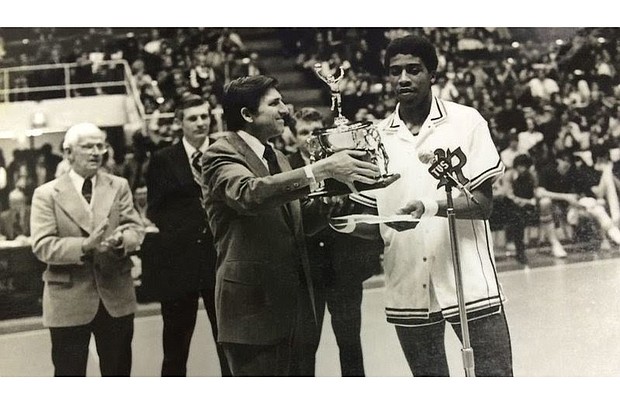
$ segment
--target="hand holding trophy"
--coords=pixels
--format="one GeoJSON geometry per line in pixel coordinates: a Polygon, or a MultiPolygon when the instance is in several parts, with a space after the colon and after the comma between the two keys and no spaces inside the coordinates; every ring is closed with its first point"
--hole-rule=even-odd
{"type": "Polygon", "coordinates": [[[315,74],[330,87],[332,103],[331,108],[334,113],[334,126],[315,130],[306,143],[313,162],[332,155],[337,152],[344,150],[354,150],[366,152],[361,159],[379,166],[381,173],[376,179],[376,183],[370,184],[355,182],[352,187],[334,179],[326,179],[322,188],[310,194],[310,197],[343,195],[355,192],[386,187],[399,177],[388,173],[388,167],[389,159],[380,138],[379,132],[371,121],[351,122],[342,115],[342,106],[339,85],[344,76],[344,69],[339,66],[338,77],[323,74],[322,64],[318,63],[314,65],[315,74]]]}

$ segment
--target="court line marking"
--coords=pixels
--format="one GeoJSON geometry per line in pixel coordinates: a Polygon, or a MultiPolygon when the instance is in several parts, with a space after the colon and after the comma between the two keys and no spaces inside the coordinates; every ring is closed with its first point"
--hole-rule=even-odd
{"type": "MultiPolygon", "coordinates": [[[[587,264],[595,266],[610,264],[617,264],[620,268],[620,258],[611,258],[607,259],[596,259],[588,261],[572,262],[564,264],[560,263],[552,265],[532,268],[518,269],[505,271],[498,274],[500,281],[502,276],[512,276],[522,274],[541,273],[556,269],[559,267],[565,269],[573,269],[582,268],[584,264],[587,264]]],[[[46,334],[50,331],[46,328],[40,329],[0,335],[0,339],[7,339],[24,338],[30,336],[34,336],[46,334]]],[[[161,315],[156,314],[149,316],[143,316],[135,318],[135,321],[140,322],[145,322],[150,320],[161,319],[161,315]]],[[[385,286],[380,286],[366,289],[364,290],[368,292],[372,292],[385,290],[385,286]]]]}

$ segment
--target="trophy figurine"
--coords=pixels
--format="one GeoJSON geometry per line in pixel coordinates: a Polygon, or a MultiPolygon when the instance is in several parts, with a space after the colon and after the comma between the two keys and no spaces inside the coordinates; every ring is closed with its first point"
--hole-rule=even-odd
{"type": "Polygon", "coordinates": [[[321,188],[311,193],[310,197],[344,195],[354,192],[380,188],[384,187],[390,184],[391,175],[388,170],[389,158],[381,141],[379,133],[373,123],[368,121],[351,122],[342,115],[342,108],[339,84],[344,76],[344,69],[339,66],[338,77],[331,75],[324,75],[321,63],[316,63],[313,68],[317,76],[330,87],[331,95],[331,109],[334,114],[334,126],[315,130],[306,141],[311,161],[316,161],[331,155],[336,152],[347,149],[364,151],[368,154],[363,159],[379,166],[381,173],[375,184],[367,184],[355,182],[354,186],[357,191],[353,191],[346,185],[334,179],[327,179],[321,188]]]}

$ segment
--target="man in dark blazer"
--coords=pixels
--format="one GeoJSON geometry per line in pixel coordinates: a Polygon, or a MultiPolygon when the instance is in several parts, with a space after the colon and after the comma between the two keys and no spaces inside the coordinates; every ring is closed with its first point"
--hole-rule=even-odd
{"type": "MultiPolygon", "coordinates": [[[[164,357],[161,372],[162,376],[185,376],[191,340],[196,322],[199,298],[202,298],[211,326],[212,334],[216,340],[218,332],[214,301],[216,256],[211,233],[207,224],[202,204],[201,177],[201,156],[209,145],[210,113],[209,104],[197,95],[190,94],[182,99],[176,111],[175,120],[184,132],[180,142],[156,152],[152,157],[147,174],[148,207],[147,216],[159,229],[158,245],[152,249],[158,261],[157,282],[163,322],[163,343],[164,357]]],[[[222,376],[231,375],[221,347],[217,348],[222,376]]]]}
{"type": "Polygon", "coordinates": [[[230,132],[210,146],[204,157],[203,168],[205,207],[217,251],[216,308],[219,326],[218,340],[224,348],[233,376],[288,376],[292,360],[293,345],[297,339],[296,327],[305,310],[313,310],[313,294],[299,200],[308,194],[311,186],[329,177],[348,183],[355,181],[371,183],[380,170],[375,165],[358,160],[363,153],[344,151],[300,169],[292,170],[285,156],[275,151],[267,141],[282,134],[289,111],[276,87],[277,80],[259,75],[236,79],[227,85],[223,99],[224,116],[230,132]]]}
{"type": "MultiPolygon", "coordinates": [[[[302,199],[302,212],[305,220],[316,220],[317,215],[323,214],[324,219],[322,224],[306,228],[308,252],[318,319],[318,326],[314,321],[312,315],[306,315],[300,329],[303,334],[295,352],[299,358],[292,373],[301,376],[315,376],[315,357],[320,341],[325,309],[326,305],[331,315],[331,323],[339,350],[340,365],[342,376],[365,376],[360,334],[361,328],[361,309],[364,280],[380,272],[380,255],[383,251],[383,242],[379,240],[372,241],[336,232],[328,226],[328,215],[337,215],[337,211],[352,213],[358,212],[350,207],[356,204],[344,197],[302,199]]],[[[323,119],[320,112],[312,108],[303,108],[295,112],[290,127],[297,140],[298,150],[289,156],[289,162],[294,169],[303,167],[311,163],[306,141],[313,131],[324,127],[323,119]]]]}
{"type": "Polygon", "coordinates": [[[129,254],[137,250],[144,236],[143,226],[139,215],[133,206],[132,195],[127,180],[100,171],[103,157],[107,149],[104,133],[95,125],[88,123],[73,125],[66,133],[64,144],[71,169],[68,173],[37,188],[34,192],[31,214],[32,249],[36,257],[48,265],[42,277],[44,282],[43,303],[43,324],[50,328],[53,362],[56,376],[86,376],[90,336],[94,334],[102,376],[130,376],[132,361],[133,318],[136,307],[136,299],[131,272],[132,264],[129,254]]]}

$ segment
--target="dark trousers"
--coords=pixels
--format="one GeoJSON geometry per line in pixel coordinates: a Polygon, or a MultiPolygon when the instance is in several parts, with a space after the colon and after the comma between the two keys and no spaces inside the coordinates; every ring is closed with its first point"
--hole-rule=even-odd
{"type": "Polygon", "coordinates": [[[273,345],[257,345],[226,343],[222,343],[223,348],[233,376],[238,377],[280,377],[289,375],[291,362],[292,350],[290,339],[284,339],[280,342],[273,345]]]}
{"type": "Polygon", "coordinates": [[[92,322],[85,325],[69,327],[54,327],[50,329],[52,348],[52,359],[55,369],[54,373],[55,377],[70,376],[86,376],[90,337],[92,332],[94,336],[100,363],[101,376],[130,376],[132,361],[132,350],[131,346],[134,328],[133,322],[134,314],[116,318],[110,316],[100,301],[98,312],[92,322]]]}
{"type": "MultiPolygon", "coordinates": [[[[512,366],[512,356],[509,332],[504,312],[469,321],[470,342],[474,353],[475,373],[479,377],[491,376],[500,377],[513,375],[512,366]]],[[[444,334],[446,325],[444,320],[438,323],[425,326],[409,327],[395,326],[399,341],[413,375],[417,377],[431,376],[435,377],[449,376],[449,370],[445,351],[444,334]]],[[[461,324],[452,324],[453,329],[462,341],[461,324]]]]}
{"type": "Polygon", "coordinates": [[[298,290],[295,322],[292,322],[289,336],[272,345],[261,345],[226,343],[221,343],[233,376],[268,377],[275,377],[295,375],[299,370],[299,349],[305,334],[302,330],[303,326],[301,322],[304,317],[313,316],[312,306],[307,288],[302,283],[298,290]]]}
{"type": "MultiPolygon", "coordinates": [[[[201,297],[210,322],[213,338],[217,340],[218,333],[214,300],[214,288],[207,288],[200,291],[188,293],[184,296],[173,300],[161,301],[161,310],[163,321],[163,347],[164,355],[161,372],[161,376],[186,376],[187,364],[191,341],[196,323],[199,297],[201,297]]],[[[225,354],[221,346],[216,342],[216,347],[222,376],[231,376],[225,354]]]]}
{"type": "Polygon", "coordinates": [[[331,315],[331,325],[334,332],[339,351],[340,366],[342,376],[365,376],[360,334],[361,328],[361,308],[363,289],[363,284],[360,280],[343,284],[325,284],[325,282],[315,282],[314,290],[317,312],[317,322],[315,322],[311,309],[307,309],[307,313],[301,316],[298,329],[299,333],[298,340],[295,345],[295,364],[290,375],[311,377],[315,375],[316,354],[320,341],[326,305],[331,315]]]}

